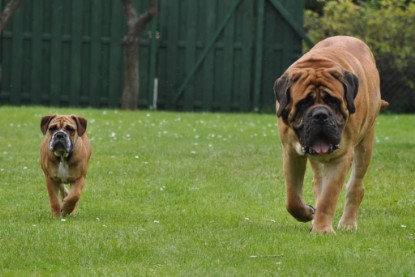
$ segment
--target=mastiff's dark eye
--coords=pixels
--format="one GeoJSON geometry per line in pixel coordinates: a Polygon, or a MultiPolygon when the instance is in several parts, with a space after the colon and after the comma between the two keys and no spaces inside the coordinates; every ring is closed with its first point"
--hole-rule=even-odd
{"type": "Polygon", "coordinates": [[[305,99],[301,100],[297,105],[298,110],[304,110],[311,106],[312,104],[313,106],[314,100],[312,96],[313,95],[308,95],[305,99]]]}
{"type": "Polygon", "coordinates": [[[326,94],[323,98],[326,103],[331,106],[336,106],[336,107],[340,105],[340,100],[328,94],[326,94]]]}

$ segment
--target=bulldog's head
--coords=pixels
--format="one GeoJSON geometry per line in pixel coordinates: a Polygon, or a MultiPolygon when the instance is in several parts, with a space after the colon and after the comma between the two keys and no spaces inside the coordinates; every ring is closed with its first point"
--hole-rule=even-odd
{"type": "Polygon", "coordinates": [[[330,153],[339,148],[343,128],[350,114],[355,112],[354,98],[356,97],[359,85],[357,76],[349,72],[332,69],[294,68],[289,70],[284,74],[275,82],[274,91],[277,101],[277,116],[282,118],[284,122],[294,130],[302,147],[303,153],[313,155],[330,153]]]}
{"type": "Polygon", "coordinates": [[[49,150],[53,152],[55,156],[60,157],[68,157],[72,151],[76,143],[77,139],[85,133],[87,126],[87,121],[85,118],[73,115],[51,115],[42,117],[40,126],[42,133],[48,137],[49,141],[49,150]]]}

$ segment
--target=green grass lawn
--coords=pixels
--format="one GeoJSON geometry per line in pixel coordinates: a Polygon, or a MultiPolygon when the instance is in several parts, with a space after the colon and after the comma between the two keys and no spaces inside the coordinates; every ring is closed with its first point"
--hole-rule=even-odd
{"type": "MultiPolygon", "coordinates": [[[[357,232],[338,231],[336,235],[313,235],[309,233],[311,223],[298,223],[286,211],[281,152],[274,115],[153,112],[149,111],[127,112],[115,110],[0,107],[0,276],[272,276],[415,276],[415,116],[401,115],[383,115],[377,121],[376,144],[371,167],[366,177],[366,194],[360,209],[359,228],[357,232]],[[39,148],[41,141],[40,116],[55,113],[76,113],[88,119],[88,134],[94,147],[86,185],[81,198],[78,216],[61,221],[52,219],[43,175],[39,163],[39,148]]],[[[305,197],[312,205],[311,176],[308,170],[305,187],[305,197]]],[[[335,220],[336,226],[340,216],[344,198],[342,194],[335,220]]]]}

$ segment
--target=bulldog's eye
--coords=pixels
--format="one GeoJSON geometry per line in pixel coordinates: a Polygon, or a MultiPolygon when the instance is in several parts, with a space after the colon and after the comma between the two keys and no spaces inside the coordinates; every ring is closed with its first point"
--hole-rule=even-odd
{"type": "Polygon", "coordinates": [[[70,126],[66,126],[68,127],[65,127],[65,130],[71,134],[73,134],[75,131],[75,129],[70,126]]]}
{"type": "Polygon", "coordinates": [[[52,134],[53,133],[58,130],[58,127],[56,126],[51,126],[50,128],[49,126],[49,130],[52,134]]]}

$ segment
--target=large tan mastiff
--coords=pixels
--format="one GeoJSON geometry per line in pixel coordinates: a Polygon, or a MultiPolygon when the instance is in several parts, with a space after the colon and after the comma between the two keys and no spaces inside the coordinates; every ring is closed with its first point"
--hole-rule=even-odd
{"type": "Polygon", "coordinates": [[[80,197],[83,186],[84,186],[87,173],[87,167],[91,154],[91,146],[88,138],[86,134],[87,122],[85,118],[74,115],[51,115],[49,116],[44,116],[41,120],[40,128],[45,137],[41,145],[40,154],[40,161],[45,177],[50,201],[52,216],[56,218],[67,215],[76,215],[78,201],[80,197]],[[64,184],[70,184],[72,189],[68,190],[64,184]],[[62,206],[59,200],[59,192],[61,192],[62,206]]]}
{"type": "Polygon", "coordinates": [[[332,226],[338,198],[350,168],[352,169],[347,188],[345,207],[338,227],[347,230],[357,230],[358,210],[364,194],[363,179],[371,159],[374,136],[375,120],[381,108],[389,104],[381,99],[379,75],[374,58],[368,46],[359,39],[343,36],[334,36],[326,39],[318,43],[307,53],[291,65],[275,83],[274,90],[277,100],[276,105],[280,138],[282,143],[284,168],[286,183],[286,207],[290,214],[302,222],[313,220],[311,232],[330,233],[335,232],[332,226]],[[315,208],[305,203],[302,197],[302,189],[307,159],[309,159],[314,173],[313,188],[316,204],[315,208]]]}

